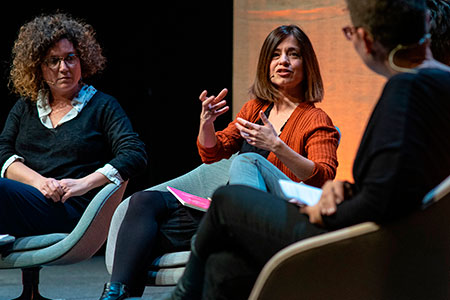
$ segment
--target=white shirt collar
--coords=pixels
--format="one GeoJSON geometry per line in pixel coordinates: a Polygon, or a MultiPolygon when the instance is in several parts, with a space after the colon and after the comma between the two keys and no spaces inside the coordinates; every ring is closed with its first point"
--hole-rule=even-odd
{"type": "MultiPolygon", "coordinates": [[[[83,85],[78,94],[73,99],[71,103],[73,107],[59,122],[55,127],[60,125],[75,118],[87,104],[91,99],[97,91],[93,86],[87,85],[83,85]]],[[[38,115],[42,124],[49,129],[54,128],[49,116],[52,110],[49,101],[49,90],[40,90],[38,94],[37,103],[36,101],[37,107],[38,115]]]]}

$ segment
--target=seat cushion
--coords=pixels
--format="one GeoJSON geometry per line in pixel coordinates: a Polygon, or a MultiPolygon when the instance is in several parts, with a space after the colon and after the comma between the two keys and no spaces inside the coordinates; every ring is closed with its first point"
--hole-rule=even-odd
{"type": "Polygon", "coordinates": [[[184,266],[187,262],[189,258],[190,254],[190,251],[181,251],[179,252],[167,253],[161,256],[156,258],[152,263],[150,267],[150,269],[154,269],[167,268],[173,267],[184,266]]]}
{"type": "Polygon", "coordinates": [[[10,252],[16,252],[32,250],[41,249],[52,245],[64,239],[69,234],[58,233],[49,234],[43,235],[33,236],[18,238],[15,241],[10,252]]]}
{"type": "Polygon", "coordinates": [[[148,274],[146,285],[153,286],[153,285],[160,286],[169,286],[176,285],[179,279],[180,279],[184,272],[185,267],[177,267],[179,268],[174,268],[160,269],[157,271],[149,271],[148,274]]]}

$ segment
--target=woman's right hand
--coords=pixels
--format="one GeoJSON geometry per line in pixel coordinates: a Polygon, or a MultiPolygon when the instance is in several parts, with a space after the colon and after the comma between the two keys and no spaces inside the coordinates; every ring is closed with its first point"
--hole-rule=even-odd
{"type": "Polygon", "coordinates": [[[20,160],[15,160],[7,169],[5,175],[6,178],[18,181],[32,186],[39,190],[45,197],[54,201],[55,202],[60,202],[64,193],[63,188],[56,179],[52,178],[46,178],[27,166],[20,160]]]}
{"type": "Polygon", "coordinates": [[[228,91],[225,87],[217,96],[207,96],[207,91],[205,90],[200,94],[199,98],[202,102],[201,121],[204,124],[211,124],[215,121],[217,117],[223,114],[229,110],[229,106],[226,106],[226,100],[222,99],[227,95],[228,91]]]}
{"type": "Polygon", "coordinates": [[[33,186],[37,188],[46,198],[50,199],[54,202],[60,202],[64,193],[62,186],[60,185],[58,180],[51,178],[42,177],[34,183],[33,186]]]}

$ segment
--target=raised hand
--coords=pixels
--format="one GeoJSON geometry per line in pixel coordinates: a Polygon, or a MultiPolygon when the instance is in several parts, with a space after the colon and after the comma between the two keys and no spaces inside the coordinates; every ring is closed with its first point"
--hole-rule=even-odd
{"type": "Polygon", "coordinates": [[[207,96],[207,91],[205,90],[200,94],[199,98],[202,102],[201,121],[204,123],[213,123],[217,117],[223,114],[229,110],[229,106],[226,105],[226,100],[223,100],[226,95],[227,95],[228,91],[227,89],[223,89],[217,96],[207,96]]]}

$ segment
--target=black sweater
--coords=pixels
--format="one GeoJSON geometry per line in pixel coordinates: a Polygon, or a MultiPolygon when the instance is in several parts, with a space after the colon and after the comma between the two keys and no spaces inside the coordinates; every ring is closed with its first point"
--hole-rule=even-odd
{"type": "Polygon", "coordinates": [[[19,100],[9,113],[4,129],[0,136],[0,169],[8,158],[15,154],[23,157],[27,166],[44,176],[57,179],[70,178],[82,178],[108,163],[118,170],[121,176],[125,180],[143,170],[146,166],[147,159],[144,144],[133,131],[130,121],[116,99],[101,92],[97,92],[79,114],[73,119],[53,129],[46,128],[40,121],[37,110],[36,105],[26,100],[19,100]]]}
{"type": "Polygon", "coordinates": [[[354,164],[353,172],[355,181],[354,188],[354,197],[339,204],[336,214],[323,218],[327,228],[340,228],[365,221],[386,222],[411,212],[419,206],[424,195],[447,177],[450,173],[450,73],[435,69],[423,69],[417,74],[398,74],[388,81],[370,119],[362,139],[354,164]]]}

